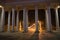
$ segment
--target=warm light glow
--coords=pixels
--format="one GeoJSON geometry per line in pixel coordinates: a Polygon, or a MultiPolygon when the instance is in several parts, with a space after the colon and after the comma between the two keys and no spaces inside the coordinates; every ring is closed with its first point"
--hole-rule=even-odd
{"type": "Polygon", "coordinates": [[[35,31],[35,22],[34,24],[28,27],[28,30],[31,31],[35,31]]]}
{"type": "Polygon", "coordinates": [[[19,31],[23,31],[22,30],[21,20],[20,22],[19,25],[20,23],[19,31]]]}
{"type": "Polygon", "coordinates": [[[42,29],[42,22],[40,21],[38,21],[40,29],[41,30],[39,30],[41,34],[43,30],[42,29]]]}
{"type": "MultiPolygon", "coordinates": [[[[33,24],[29,27],[28,28],[29,31],[35,31],[36,29],[35,25],[36,27],[35,23],[33,24]]],[[[40,33],[44,30],[42,30],[42,25],[41,27],[42,23],[41,21],[38,21],[39,26],[40,30],[39,29],[40,33]]]]}
{"type": "MultiPolygon", "coordinates": [[[[32,25],[28,27],[28,31],[33,32],[37,31],[36,30],[36,26],[34,22],[32,25]]],[[[41,34],[43,30],[42,27],[42,21],[38,21],[39,26],[39,30],[41,34]]],[[[22,26],[20,21],[20,23],[19,26],[20,24],[19,30],[22,31],[23,31],[22,26]]]]}
{"type": "Polygon", "coordinates": [[[57,6],[56,9],[60,8],[60,6],[57,6]]]}
{"type": "Polygon", "coordinates": [[[59,8],[60,8],[60,6],[56,7],[59,8]]]}
{"type": "Polygon", "coordinates": [[[0,5],[0,8],[4,7],[0,5]]]}

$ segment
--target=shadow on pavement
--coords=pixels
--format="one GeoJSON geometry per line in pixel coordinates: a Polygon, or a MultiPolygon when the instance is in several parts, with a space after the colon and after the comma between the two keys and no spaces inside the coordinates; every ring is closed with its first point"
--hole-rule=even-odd
{"type": "Polygon", "coordinates": [[[31,40],[39,40],[39,34],[40,33],[36,32],[28,39],[31,40]]]}

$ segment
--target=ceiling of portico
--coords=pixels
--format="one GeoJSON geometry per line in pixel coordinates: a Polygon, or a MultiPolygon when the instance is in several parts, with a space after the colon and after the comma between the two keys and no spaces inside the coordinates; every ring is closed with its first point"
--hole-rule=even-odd
{"type": "Polygon", "coordinates": [[[26,2],[27,1],[27,2],[31,1],[35,1],[44,2],[58,2],[59,0],[5,0],[6,3],[13,2],[26,2]]]}
{"type": "Polygon", "coordinates": [[[4,0],[0,2],[2,2],[6,3],[4,4],[5,10],[11,10],[11,8],[14,8],[18,10],[19,8],[20,10],[23,9],[25,7],[28,9],[34,9],[36,5],[37,6],[38,6],[39,9],[43,9],[47,7],[48,6],[50,6],[52,8],[56,7],[58,4],[58,0],[6,0],[4,1],[4,0]],[[50,3],[50,4],[49,5],[49,3],[50,3]]]}
{"type": "MultiPolygon", "coordinates": [[[[45,3],[41,4],[43,3],[38,3],[36,4],[32,4],[20,5],[7,5],[3,6],[5,7],[5,10],[11,10],[13,8],[17,10],[21,10],[25,7],[29,10],[30,8],[30,10],[35,8],[36,5],[38,8],[39,9],[44,9],[48,7],[49,6],[45,3]]],[[[58,3],[54,3],[52,4],[51,2],[50,7],[53,8],[54,8],[58,6],[58,3]]]]}

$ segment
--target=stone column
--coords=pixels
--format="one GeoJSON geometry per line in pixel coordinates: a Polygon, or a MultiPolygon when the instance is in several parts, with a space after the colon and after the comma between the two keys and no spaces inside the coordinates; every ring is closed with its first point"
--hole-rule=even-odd
{"type": "Polygon", "coordinates": [[[59,20],[58,13],[58,9],[55,9],[56,14],[55,12],[56,20],[56,29],[58,32],[59,28],[59,20]]]}
{"type": "Polygon", "coordinates": [[[44,11],[46,11],[45,16],[46,14],[46,23],[47,31],[50,32],[51,32],[51,26],[52,28],[51,21],[51,16],[50,7],[46,7],[48,8],[44,11]]]}
{"type": "Polygon", "coordinates": [[[2,7],[1,19],[1,27],[0,30],[1,28],[0,32],[1,30],[3,33],[4,29],[4,25],[5,17],[4,8],[2,7]]]}
{"type": "Polygon", "coordinates": [[[16,31],[18,31],[19,23],[19,11],[17,11],[16,23],[16,31]]]}
{"type": "Polygon", "coordinates": [[[28,10],[26,10],[26,23],[27,31],[28,33],[28,10]]]}
{"type": "Polygon", "coordinates": [[[15,10],[16,9],[12,8],[12,32],[14,32],[15,20],[15,10]]]}
{"type": "Polygon", "coordinates": [[[9,11],[8,14],[8,32],[10,32],[10,19],[11,11],[9,11]]]}
{"type": "Polygon", "coordinates": [[[38,9],[39,8],[35,7],[35,22],[36,28],[36,32],[39,32],[38,25],[38,9]]]}
{"type": "Polygon", "coordinates": [[[28,30],[28,12],[25,7],[23,10],[23,22],[24,32],[27,32],[28,30]]]}

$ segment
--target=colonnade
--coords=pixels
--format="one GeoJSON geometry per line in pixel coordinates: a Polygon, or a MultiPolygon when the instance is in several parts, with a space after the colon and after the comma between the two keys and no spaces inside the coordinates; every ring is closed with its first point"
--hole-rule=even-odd
{"type": "MultiPolygon", "coordinates": [[[[46,23],[46,25],[47,31],[51,31],[52,26],[51,21],[51,16],[50,7],[47,7],[45,10],[46,23]]],[[[27,10],[24,6],[23,11],[23,24],[24,32],[28,32],[28,8],[27,10]]],[[[4,20],[5,22],[4,17],[5,19],[4,15],[5,17],[4,8],[3,6],[1,16],[1,20],[0,31],[4,31],[3,26],[4,28],[4,20]]],[[[36,31],[38,31],[38,7],[36,5],[34,9],[35,9],[35,19],[36,31]]],[[[56,29],[59,30],[59,22],[58,13],[58,9],[56,7],[55,11],[56,19],[56,29]]],[[[12,9],[12,31],[14,31],[14,26],[15,24],[14,20],[15,22],[15,14],[14,16],[15,12],[14,13],[15,9],[13,7],[12,9]]],[[[10,32],[10,21],[11,15],[11,11],[9,11],[8,14],[8,32],[10,32]]],[[[16,22],[16,31],[18,31],[18,27],[19,19],[19,11],[17,11],[16,22]]]]}

